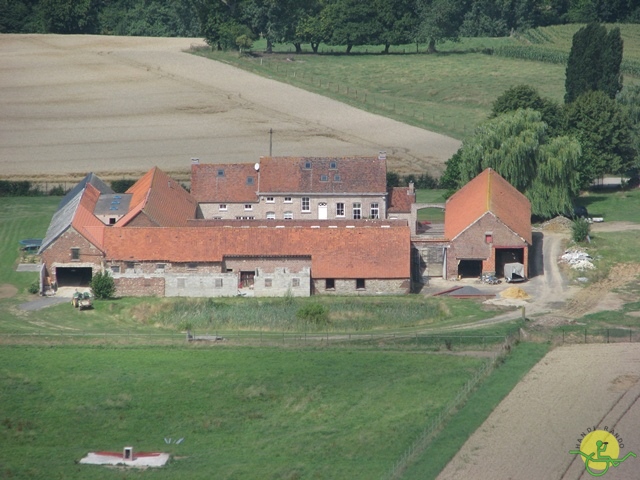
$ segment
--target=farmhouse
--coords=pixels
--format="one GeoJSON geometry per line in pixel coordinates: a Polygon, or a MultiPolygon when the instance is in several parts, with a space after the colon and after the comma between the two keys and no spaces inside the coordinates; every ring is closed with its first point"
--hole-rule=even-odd
{"type": "Polygon", "coordinates": [[[62,199],[40,249],[44,265],[41,282],[43,289],[53,285],[86,286],[97,271],[108,271],[114,278],[118,295],[139,296],[275,296],[403,294],[412,291],[412,284],[426,283],[429,276],[477,276],[486,271],[501,274],[505,263],[518,262],[528,265],[528,248],[531,243],[530,206],[527,199],[490,168],[468,183],[446,203],[444,229],[432,226],[418,228],[414,186],[386,190],[386,161],[383,155],[376,157],[318,158],[265,157],[255,165],[208,165],[192,162],[192,194],[156,167],[149,171],[124,194],[117,194],[91,173],[62,199]]]}
{"type": "Polygon", "coordinates": [[[317,220],[336,219],[386,219],[387,198],[386,175],[386,155],[382,153],[377,157],[261,157],[257,164],[201,164],[196,160],[192,162],[191,179],[191,192],[200,206],[199,218],[249,220],[258,219],[317,220]]]}
{"type": "MultiPolygon", "coordinates": [[[[407,220],[380,220],[380,210],[366,219],[355,213],[357,200],[371,211],[373,204],[386,202],[386,194],[377,187],[368,192],[355,181],[349,183],[358,192],[322,193],[303,183],[304,192],[316,213],[307,217],[302,214],[306,207],[305,198],[291,187],[274,196],[282,208],[295,208],[300,220],[261,214],[277,204],[266,199],[271,195],[257,195],[255,183],[252,200],[248,197],[246,173],[258,171],[252,166],[224,166],[224,175],[214,174],[214,193],[210,198],[224,198],[229,206],[235,198],[242,213],[250,200],[261,220],[238,215],[231,219],[205,219],[196,198],[158,168],[152,169],[124,194],[116,194],[97,177],[91,173],[63,199],[52,221],[40,251],[45,265],[42,281],[43,286],[86,285],[97,271],[109,271],[114,278],[119,295],[200,296],[256,295],[263,296],[326,294],[354,295],[381,294],[402,294],[410,292],[410,231],[407,220]],[[323,215],[323,198],[343,201],[331,201],[332,209],[348,203],[349,217],[330,219],[316,218],[323,215]],[[230,178],[240,179],[239,194],[225,183],[230,178]],[[296,199],[289,207],[288,196],[296,199]],[[225,191],[224,197],[215,197],[225,191]]],[[[350,179],[349,159],[312,159],[313,166],[339,164],[350,179]]],[[[384,159],[373,159],[372,177],[387,180],[384,159]]],[[[200,195],[207,195],[206,180],[195,174],[193,180],[200,195]]],[[[194,171],[211,172],[209,166],[194,165],[194,171]]],[[[299,165],[298,160],[284,159],[285,165],[299,165]]],[[[282,168],[275,176],[284,175],[282,168]]],[[[334,186],[334,192],[344,187],[334,186]]]]}

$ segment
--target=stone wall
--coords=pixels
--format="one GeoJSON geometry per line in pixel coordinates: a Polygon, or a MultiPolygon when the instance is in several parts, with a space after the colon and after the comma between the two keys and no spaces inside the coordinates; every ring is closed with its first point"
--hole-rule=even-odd
{"type": "Polygon", "coordinates": [[[121,275],[114,275],[114,281],[116,288],[116,296],[130,296],[134,297],[149,296],[163,297],[165,293],[165,281],[164,277],[158,276],[141,277],[137,276],[121,275]]]}
{"type": "Polygon", "coordinates": [[[315,295],[333,295],[342,296],[346,295],[361,296],[390,295],[404,295],[410,293],[411,287],[410,279],[364,279],[364,288],[357,288],[357,281],[354,279],[333,279],[334,289],[326,289],[327,279],[312,279],[313,288],[312,293],[315,295]]]}

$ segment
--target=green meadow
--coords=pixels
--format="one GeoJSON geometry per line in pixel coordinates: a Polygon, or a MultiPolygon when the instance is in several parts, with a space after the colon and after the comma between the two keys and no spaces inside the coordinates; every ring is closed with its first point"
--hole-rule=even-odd
{"type": "MultiPolygon", "coordinates": [[[[277,45],[273,54],[262,54],[266,46],[262,40],[254,43],[253,54],[239,56],[237,52],[217,52],[202,48],[194,53],[228,63],[258,74],[297,86],[363,109],[462,140],[472,134],[477,124],[487,118],[494,100],[507,89],[518,84],[528,84],[536,87],[543,96],[562,102],[564,97],[565,65],[573,35],[580,25],[565,25],[534,29],[510,38],[464,38],[457,42],[446,42],[438,46],[439,54],[425,54],[425,46],[405,45],[392,47],[389,55],[381,54],[381,46],[355,46],[350,56],[340,47],[321,46],[318,55],[308,51],[296,55],[290,45],[277,45]]],[[[624,46],[623,72],[626,84],[636,84],[640,75],[640,25],[620,25],[624,46]]]]}

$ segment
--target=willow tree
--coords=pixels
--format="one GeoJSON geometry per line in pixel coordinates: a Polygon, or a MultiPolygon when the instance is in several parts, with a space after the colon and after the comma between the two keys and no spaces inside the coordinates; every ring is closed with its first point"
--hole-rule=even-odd
{"type": "Polygon", "coordinates": [[[572,200],[579,192],[577,168],[581,154],[580,144],[575,138],[563,136],[550,139],[547,135],[548,125],[542,121],[540,112],[529,109],[506,113],[479,126],[474,136],[464,143],[460,152],[459,168],[460,176],[460,187],[488,167],[492,168],[529,199],[532,205],[532,214],[542,217],[548,217],[570,211],[572,207],[572,200]]]}

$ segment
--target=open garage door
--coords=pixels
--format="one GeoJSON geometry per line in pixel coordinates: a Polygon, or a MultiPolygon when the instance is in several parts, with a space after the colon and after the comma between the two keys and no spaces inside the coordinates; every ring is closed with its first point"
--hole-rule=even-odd
{"type": "Polygon", "coordinates": [[[70,286],[73,287],[89,287],[92,277],[92,267],[56,267],[56,278],[58,287],[70,286]]]}
{"type": "Polygon", "coordinates": [[[496,261],[495,268],[495,275],[498,277],[503,277],[505,272],[504,271],[504,265],[512,263],[524,263],[524,248],[502,248],[496,247],[495,252],[495,257],[496,261]]]}

